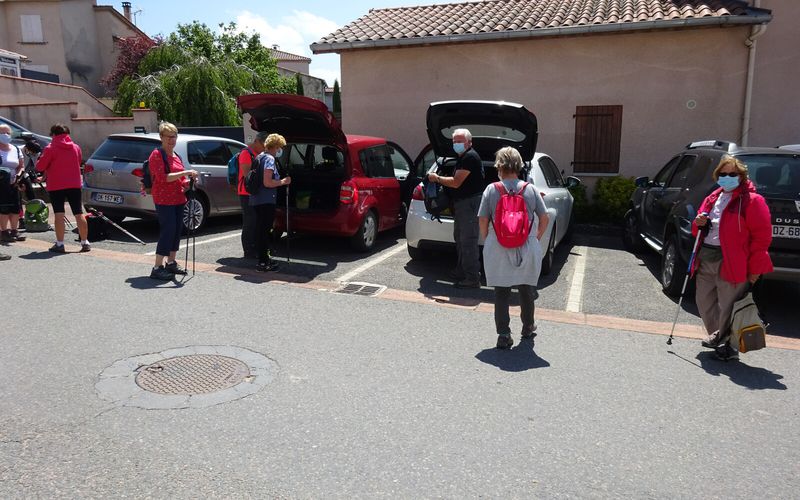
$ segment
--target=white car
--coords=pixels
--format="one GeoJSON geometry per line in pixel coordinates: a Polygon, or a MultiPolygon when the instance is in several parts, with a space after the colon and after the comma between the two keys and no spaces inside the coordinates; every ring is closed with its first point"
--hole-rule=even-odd
{"type": "MultiPolygon", "coordinates": [[[[429,171],[452,175],[452,169],[455,163],[455,154],[452,148],[452,132],[458,128],[468,128],[473,136],[473,147],[483,160],[484,176],[487,185],[499,179],[494,165],[494,152],[504,146],[510,145],[519,150],[525,163],[525,174],[528,181],[535,185],[543,197],[551,221],[542,239],[547,245],[542,267],[543,275],[552,269],[554,248],[570,234],[572,218],[573,198],[568,189],[579,184],[581,180],[570,176],[565,179],[553,160],[546,154],[535,152],[538,133],[535,115],[519,104],[504,102],[478,101],[450,101],[430,104],[427,114],[428,135],[432,146],[418,156],[416,166],[421,178],[429,171]]],[[[413,259],[423,259],[436,248],[445,245],[454,246],[452,216],[446,214],[434,221],[425,208],[422,183],[413,192],[406,223],[406,237],[409,256],[413,259]]]]}

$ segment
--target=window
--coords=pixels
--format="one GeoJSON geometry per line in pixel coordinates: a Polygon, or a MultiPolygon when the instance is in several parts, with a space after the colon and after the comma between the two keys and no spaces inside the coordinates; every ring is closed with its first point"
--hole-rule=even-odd
{"type": "Polygon", "coordinates": [[[659,171],[656,175],[653,180],[653,184],[659,187],[665,187],[667,182],[671,175],[680,158],[678,155],[668,162],[666,166],[659,171]]]}
{"type": "Polygon", "coordinates": [[[674,188],[680,188],[684,187],[687,178],[690,172],[690,168],[695,162],[697,157],[694,155],[687,155],[682,157],[671,178],[668,183],[667,187],[674,188]]]}
{"type": "Polygon", "coordinates": [[[431,167],[435,164],[436,159],[433,149],[429,147],[422,157],[418,162],[415,168],[416,168],[417,176],[423,178],[431,167]]]}
{"type": "Polygon", "coordinates": [[[1,119],[0,118],[0,123],[4,124],[10,127],[12,131],[12,138],[19,138],[22,134],[25,131],[14,124],[1,119]]]}
{"type": "Polygon", "coordinates": [[[362,150],[359,154],[362,167],[366,176],[373,178],[394,178],[394,171],[392,161],[387,145],[380,145],[362,150]]]}
{"type": "Polygon", "coordinates": [[[41,20],[41,16],[37,15],[20,15],[22,34],[22,43],[44,43],[43,33],[41,20]]]}
{"type": "Polygon", "coordinates": [[[564,186],[563,178],[553,160],[548,157],[542,157],[539,161],[543,173],[548,186],[549,188],[562,187],[564,186]]]}
{"type": "Polygon", "coordinates": [[[621,135],[622,105],[611,105],[609,106],[577,106],[575,116],[575,138],[573,167],[575,173],[618,173],[619,169],[621,135]]]}
{"type": "Polygon", "coordinates": [[[231,157],[231,153],[224,143],[217,141],[194,141],[189,143],[187,147],[189,163],[196,165],[226,165],[231,157]]]}
{"type": "Polygon", "coordinates": [[[133,163],[142,163],[148,159],[153,150],[160,146],[160,142],[148,140],[127,139],[119,138],[111,138],[103,142],[99,148],[92,154],[91,158],[96,160],[119,161],[133,163]]]}
{"type": "Polygon", "coordinates": [[[387,145],[394,172],[394,176],[400,179],[406,179],[410,173],[411,167],[405,156],[399,151],[391,145],[387,145]]]}

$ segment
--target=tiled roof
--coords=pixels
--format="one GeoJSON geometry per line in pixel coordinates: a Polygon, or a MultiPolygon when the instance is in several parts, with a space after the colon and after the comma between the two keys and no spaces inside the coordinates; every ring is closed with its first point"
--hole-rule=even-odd
{"type": "Polygon", "coordinates": [[[312,60],[307,57],[290,53],[274,48],[269,48],[270,51],[273,58],[279,61],[288,61],[309,62],[312,60]]]}
{"type": "Polygon", "coordinates": [[[582,33],[732,24],[758,24],[768,22],[771,18],[770,10],[751,8],[745,1],[737,0],[489,0],[481,1],[398,8],[374,9],[362,17],[311,45],[313,53],[335,52],[372,47],[477,41],[495,39],[566,35],[582,33]]]}

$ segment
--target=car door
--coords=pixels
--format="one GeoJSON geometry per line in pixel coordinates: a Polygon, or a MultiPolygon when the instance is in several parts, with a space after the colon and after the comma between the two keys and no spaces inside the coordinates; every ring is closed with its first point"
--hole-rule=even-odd
{"type": "Polygon", "coordinates": [[[391,156],[389,152],[389,146],[384,144],[363,148],[359,153],[359,157],[366,179],[362,178],[359,182],[364,184],[359,186],[360,191],[365,188],[372,193],[375,198],[379,215],[379,228],[382,229],[396,225],[400,219],[401,202],[400,185],[395,175],[391,156]]]}
{"type": "Polygon", "coordinates": [[[556,225],[557,232],[556,237],[556,242],[560,241],[568,228],[569,219],[571,208],[571,196],[567,190],[563,179],[554,161],[550,158],[546,156],[539,157],[539,163],[549,189],[546,198],[547,205],[551,206],[557,210],[556,225]]]}
{"type": "Polygon", "coordinates": [[[647,197],[651,200],[648,207],[650,228],[650,234],[657,238],[663,244],[663,236],[668,217],[674,207],[680,200],[683,194],[683,186],[690,168],[696,161],[696,155],[684,155],[679,157],[663,179],[657,176],[656,180],[664,184],[651,191],[652,197],[647,197]]]}
{"type": "Polygon", "coordinates": [[[407,211],[409,205],[413,190],[420,181],[409,157],[398,145],[392,142],[387,143],[395,177],[398,181],[400,186],[400,198],[407,211]]]}
{"type": "Polygon", "coordinates": [[[212,211],[224,213],[236,211],[241,209],[236,191],[227,183],[227,164],[233,153],[228,144],[234,144],[215,139],[203,139],[199,140],[192,140],[187,143],[187,154],[188,160],[192,167],[200,173],[200,186],[208,196],[212,211]]]}

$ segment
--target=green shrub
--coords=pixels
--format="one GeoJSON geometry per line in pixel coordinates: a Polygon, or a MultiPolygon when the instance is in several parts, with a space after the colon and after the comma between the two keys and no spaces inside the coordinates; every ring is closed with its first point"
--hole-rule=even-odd
{"type": "Polygon", "coordinates": [[[624,215],[628,208],[631,196],[636,187],[633,177],[628,178],[620,176],[600,178],[597,183],[594,194],[594,206],[596,214],[605,222],[621,225],[623,224],[624,215]]]}
{"type": "Polygon", "coordinates": [[[574,200],[573,204],[574,222],[581,224],[596,222],[593,219],[593,210],[589,202],[586,192],[586,187],[583,183],[579,185],[569,188],[574,200]]]}

